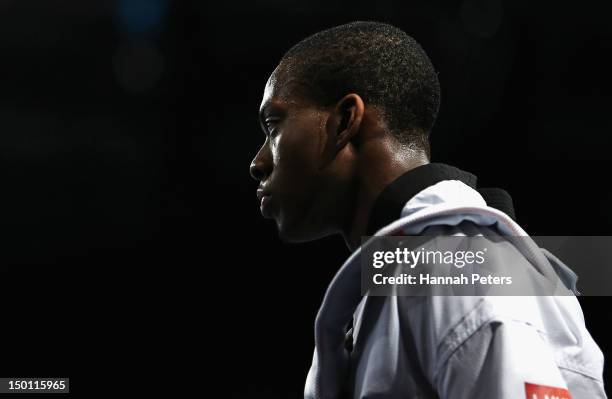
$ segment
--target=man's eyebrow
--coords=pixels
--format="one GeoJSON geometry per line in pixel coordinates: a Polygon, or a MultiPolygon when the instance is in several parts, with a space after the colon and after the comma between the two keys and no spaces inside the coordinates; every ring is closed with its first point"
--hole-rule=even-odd
{"type": "Polygon", "coordinates": [[[266,114],[270,113],[274,110],[280,111],[282,110],[282,106],[271,101],[269,102],[268,102],[261,108],[259,113],[260,119],[264,120],[263,119],[266,114]]]}
{"type": "Polygon", "coordinates": [[[262,106],[259,112],[259,118],[263,120],[264,115],[267,114],[272,105],[270,102],[269,102],[262,106]]]}

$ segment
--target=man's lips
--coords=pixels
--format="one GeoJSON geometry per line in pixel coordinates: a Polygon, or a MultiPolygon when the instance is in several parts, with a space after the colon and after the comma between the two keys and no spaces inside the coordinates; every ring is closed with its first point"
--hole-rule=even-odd
{"type": "Polygon", "coordinates": [[[258,190],[257,191],[257,197],[260,202],[260,210],[262,214],[265,218],[272,218],[270,204],[272,197],[270,193],[265,191],[265,190],[260,189],[258,190]]]}

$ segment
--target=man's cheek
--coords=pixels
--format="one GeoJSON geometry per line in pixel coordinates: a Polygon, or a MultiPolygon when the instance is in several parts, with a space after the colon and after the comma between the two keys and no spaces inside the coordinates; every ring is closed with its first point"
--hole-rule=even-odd
{"type": "Polygon", "coordinates": [[[318,149],[318,143],[312,132],[305,130],[299,131],[297,130],[290,133],[286,132],[280,137],[278,139],[278,156],[281,158],[287,158],[292,163],[298,165],[303,168],[312,168],[316,163],[320,155],[318,149]]]}

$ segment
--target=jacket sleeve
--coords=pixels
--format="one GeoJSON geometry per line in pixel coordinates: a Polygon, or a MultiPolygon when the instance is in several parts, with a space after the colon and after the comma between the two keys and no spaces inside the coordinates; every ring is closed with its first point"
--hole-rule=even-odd
{"type": "MultiPolygon", "coordinates": [[[[489,314],[485,311],[472,313],[452,329],[439,347],[439,356],[433,382],[436,390],[441,398],[472,399],[484,398],[508,399],[513,398],[542,399],[546,397],[556,397],[560,399],[567,399],[571,397],[562,374],[555,361],[555,355],[547,340],[546,334],[527,322],[501,316],[489,314]]],[[[485,306],[486,301],[482,301],[480,306],[485,306]]]]}

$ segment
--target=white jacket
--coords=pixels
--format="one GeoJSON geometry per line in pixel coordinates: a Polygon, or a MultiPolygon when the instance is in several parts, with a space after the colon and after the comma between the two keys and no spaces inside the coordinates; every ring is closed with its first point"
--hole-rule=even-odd
{"type": "MultiPolygon", "coordinates": [[[[586,328],[580,306],[575,296],[441,296],[419,297],[393,296],[380,297],[360,296],[360,248],[343,265],[328,288],[315,322],[315,351],[305,388],[305,398],[364,398],[551,399],[585,399],[606,398],[602,381],[603,355],[586,328]],[[352,317],[353,322],[351,352],[345,346],[345,330],[352,317]]],[[[376,237],[399,232],[410,235],[430,233],[438,226],[454,226],[453,234],[462,234],[465,222],[502,235],[526,236],[525,232],[505,214],[488,206],[478,192],[459,181],[447,180],[426,188],[406,203],[400,219],[378,231],[376,237]]],[[[558,273],[565,273],[564,281],[576,278],[560,261],[544,251],[539,256],[557,266],[558,273]]]]}

